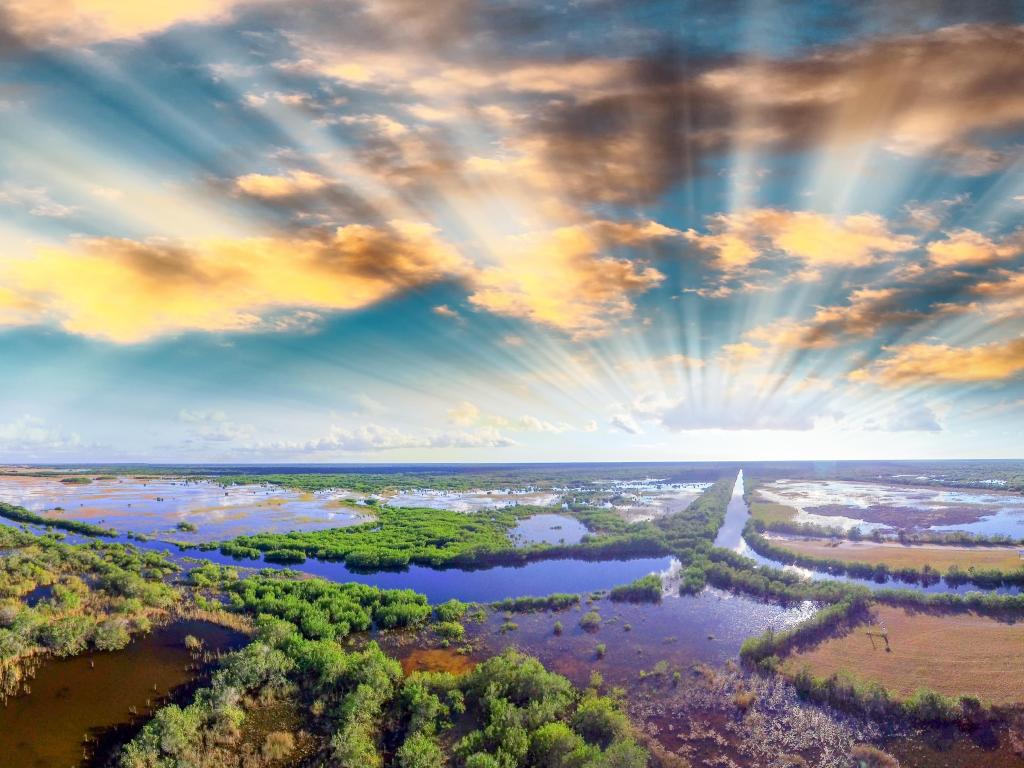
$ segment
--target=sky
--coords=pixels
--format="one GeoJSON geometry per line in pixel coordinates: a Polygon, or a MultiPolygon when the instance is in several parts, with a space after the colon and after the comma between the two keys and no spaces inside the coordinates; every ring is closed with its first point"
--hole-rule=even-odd
{"type": "Polygon", "coordinates": [[[111,0],[0,0],[0,461],[11,463],[144,462],[485,462],[1024,457],[1024,4],[1013,0],[862,2],[623,0],[181,0],[167,4],[111,0]]]}

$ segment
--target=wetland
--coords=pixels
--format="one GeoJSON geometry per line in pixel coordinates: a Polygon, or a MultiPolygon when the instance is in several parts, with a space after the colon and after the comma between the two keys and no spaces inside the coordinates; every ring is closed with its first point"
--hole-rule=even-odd
{"type": "Polygon", "coordinates": [[[878,485],[845,479],[771,478],[771,467],[694,466],[680,466],[572,477],[559,470],[510,482],[512,474],[415,477],[406,467],[393,487],[379,476],[335,487],[321,474],[276,481],[277,475],[83,474],[0,476],[0,500],[45,518],[15,515],[3,521],[5,585],[0,588],[0,664],[18,674],[0,718],[0,765],[52,766],[358,766],[481,765],[519,740],[461,706],[486,700],[485,687],[502,685],[513,708],[525,706],[516,686],[541,685],[553,695],[551,716],[526,733],[539,750],[554,731],[588,766],[789,765],[854,766],[858,755],[910,765],[1009,766],[1019,764],[1021,695],[1014,678],[1024,605],[1012,587],[949,582],[949,570],[1011,568],[1012,547],[900,543],[892,526],[870,522],[872,504],[921,505],[922,517],[904,527],[909,536],[937,529],[928,509],[948,503],[976,505],[979,520],[1015,513],[1018,498],[1012,491],[878,485]],[[811,557],[885,562],[890,549],[947,577],[894,586],[896,578],[860,578],[759,553],[765,540],[811,557]],[[48,519],[107,525],[114,535],[95,538],[88,530],[45,530],[48,519]],[[758,531],[758,526],[794,523],[828,526],[831,536],[758,531]],[[926,674],[935,638],[953,636],[962,641],[926,674]],[[897,651],[877,656],[866,632],[880,625],[897,651]],[[876,717],[861,690],[884,691],[886,717],[876,717]],[[845,492],[842,515],[823,514],[820,500],[845,492]],[[935,702],[925,711],[910,680],[927,686],[935,702]],[[854,669],[856,694],[841,699],[839,683],[854,669]],[[592,717],[609,731],[589,731],[592,717]]]}

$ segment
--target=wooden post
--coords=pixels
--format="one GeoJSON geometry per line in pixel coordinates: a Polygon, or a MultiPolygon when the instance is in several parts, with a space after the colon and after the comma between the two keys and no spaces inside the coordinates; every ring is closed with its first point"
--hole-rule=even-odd
{"type": "Polygon", "coordinates": [[[874,638],[877,637],[885,641],[885,652],[891,652],[891,649],[888,638],[888,634],[884,630],[876,632],[868,631],[866,633],[871,642],[873,650],[876,649],[874,638]]]}

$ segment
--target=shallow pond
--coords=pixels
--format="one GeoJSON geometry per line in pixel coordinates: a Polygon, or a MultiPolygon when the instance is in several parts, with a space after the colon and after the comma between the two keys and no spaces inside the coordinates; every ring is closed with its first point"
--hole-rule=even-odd
{"type": "Polygon", "coordinates": [[[202,621],[179,621],[156,630],[120,651],[90,653],[67,659],[45,661],[30,684],[31,692],[9,700],[6,707],[0,707],[0,768],[65,768],[89,764],[85,754],[95,751],[105,752],[129,737],[134,730],[132,708],[140,715],[150,712],[164,699],[200,674],[183,642],[188,634],[204,639],[208,651],[227,650],[241,646],[245,638],[240,633],[202,621]]]}
{"type": "Polygon", "coordinates": [[[510,531],[510,536],[517,546],[540,543],[553,544],[578,544],[588,532],[587,528],[576,519],[565,515],[551,514],[538,514],[522,520],[510,531]]]}
{"type": "Polygon", "coordinates": [[[797,521],[827,526],[860,527],[864,530],[889,527],[942,531],[962,531],[985,535],[1001,534],[1024,540],[1024,496],[1008,492],[926,487],[900,486],[864,482],[781,480],[759,486],[758,493],[764,500],[789,506],[797,510],[797,521]]]}
{"type": "Polygon", "coordinates": [[[146,479],[123,477],[95,480],[88,484],[65,484],[56,479],[21,476],[0,477],[0,500],[49,516],[80,520],[126,532],[169,536],[182,541],[210,541],[259,532],[282,532],[344,526],[364,522],[366,518],[345,502],[349,492],[304,493],[267,485],[222,486],[212,482],[170,478],[146,479]],[[179,523],[196,526],[195,532],[178,530],[179,523]]]}
{"type": "MultiPolygon", "coordinates": [[[[673,483],[657,479],[640,479],[625,481],[616,481],[596,485],[604,493],[599,495],[597,504],[604,498],[604,506],[617,510],[627,521],[635,522],[652,520],[679,512],[684,510],[712,484],[710,483],[673,483]]],[[[589,503],[593,503],[593,488],[579,489],[566,488],[566,494],[572,501],[579,502],[585,500],[589,503]],[[582,499],[574,494],[583,494],[582,499]]]]}
{"type": "Polygon", "coordinates": [[[413,507],[439,509],[463,512],[474,512],[493,509],[500,509],[518,505],[552,506],[559,502],[560,494],[552,492],[529,490],[494,490],[448,491],[424,489],[422,490],[402,491],[388,498],[385,504],[395,507],[413,507]]]}
{"type": "Polygon", "coordinates": [[[570,678],[578,685],[586,685],[592,671],[600,672],[608,684],[621,685],[638,679],[643,671],[649,674],[657,662],[664,661],[671,671],[686,670],[695,663],[720,664],[737,657],[743,641],[768,629],[782,630],[808,618],[816,608],[810,601],[789,609],[709,588],[694,596],[669,595],[659,603],[620,603],[605,599],[588,602],[569,610],[511,614],[509,620],[517,626],[513,631],[502,631],[505,614],[493,611],[483,624],[467,623],[467,630],[472,638],[479,639],[490,654],[511,645],[539,658],[550,668],[570,678]],[[601,625],[594,631],[579,627],[580,617],[587,611],[596,611],[601,617],[601,625]],[[597,650],[598,643],[605,645],[604,655],[600,656],[597,650]],[[556,621],[562,624],[561,634],[555,634],[556,621]]]}

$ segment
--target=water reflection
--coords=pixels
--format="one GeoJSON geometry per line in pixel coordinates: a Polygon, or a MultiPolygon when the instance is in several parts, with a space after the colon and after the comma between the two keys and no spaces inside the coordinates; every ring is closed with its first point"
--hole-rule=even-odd
{"type": "Polygon", "coordinates": [[[91,751],[102,745],[108,749],[130,737],[134,711],[142,715],[153,710],[164,698],[200,673],[183,643],[189,633],[203,640],[208,650],[215,651],[239,647],[244,641],[243,635],[216,625],[197,621],[181,621],[161,628],[117,652],[98,652],[44,662],[30,684],[31,692],[10,700],[0,710],[0,768],[26,768],[30,766],[67,767],[88,764],[83,755],[85,744],[83,737],[88,735],[91,751]]]}
{"type": "Polygon", "coordinates": [[[522,520],[510,531],[510,536],[517,546],[540,543],[553,544],[578,544],[588,532],[587,528],[576,519],[565,515],[551,514],[538,514],[522,520]]]}
{"type": "Polygon", "coordinates": [[[736,658],[744,639],[771,629],[780,630],[809,618],[816,606],[809,602],[787,608],[709,588],[695,596],[671,596],[656,604],[617,603],[604,599],[565,611],[513,615],[511,619],[518,627],[512,631],[501,631],[505,618],[502,613],[492,613],[483,625],[469,625],[469,632],[484,641],[488,653],[510,646],[516,646],[540,658],[551,668],[567,676],[579,685],[585,685],[592,670],[599,671],[608,683],[617,685],[636,680],[642,670],[649,673],[657,662],[665,661],[671,670],[684,669],[697,662],[717,664],[736,658]],[[603,619],[597,632],[586,631],[578,625],[582,612],[596,610],[603,619]],[[605,645],[603,656],[596,649],[598,642],[605,645]],[[555,622],[561,622],[561,634],[555,632],[555,622]]]}
{"type": "Polygon", "coordinates": [[[260,531],[281,532],[339,527],[363,522],[368,518],[345,501],[351,495],[346,491],[305,493],[268,485],[244,485],[224,487],[210,481],[175,478],[148,479],[127,477],[99,479],[87,484],[66,484],[56,479],[25,476],[0,476],[0,501],[22,506],[34,512],[57,518],[79,520],[126,532],[167,536],[186,541],[212,541],[260,531]]]}
{"type": "Polygon", "coordinates": [[[779,480],[759,486],[758,494],[767,501],[782,504],[797,510],[796,522],[845,528],[859,527],[864,531],[880,528],[898,527],[909,529],[944,531],[961,531],[983,535],[1003,535],[1024,540],[1024,496],[1008,492],[912,486],[897,486],[877,483],[819,480],[779,480]]]}

